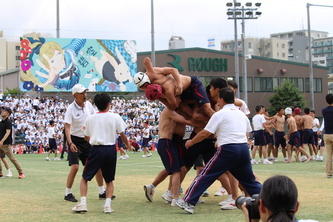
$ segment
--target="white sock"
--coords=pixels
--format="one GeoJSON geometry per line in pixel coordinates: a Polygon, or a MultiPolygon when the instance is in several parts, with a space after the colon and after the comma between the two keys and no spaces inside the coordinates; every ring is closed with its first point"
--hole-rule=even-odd
{"type": "Polygon", "coordinates": [[[65,188],[65,196],[67,196],[67,195],[72,193],[71,188],[65,188]]]}
{"type": "Polygon", "coordinates": [[[111,198],[106,198],[105,202],[105,206],[111,206],[111,198]]]}
{"type": "Polygon", "coordinates": [[[99,194],[103,194],[105,191],[105,190],[104,186],[98,186],[99,194]]]}
{"type": "Polygon", "coordinates": [[[81,197],[80,202],[82,204],[87,204],[87,200],[86,197],[81,197]]]}
{"type": "Polygon", "coordinates": [[[149,187],[154,189],[156,187],[152,184],[150,184],[149,187]]]}

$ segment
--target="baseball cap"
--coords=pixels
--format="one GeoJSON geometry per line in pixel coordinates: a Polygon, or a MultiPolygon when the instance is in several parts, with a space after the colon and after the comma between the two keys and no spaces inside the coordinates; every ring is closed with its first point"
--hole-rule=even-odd
{"type": "Polygon", "coordinates": [[[288,108],[285,108],[285,114],[287,115],[291,115],[292,113],[292,109],[290,107],[286,107],[288,108]]]}
{"type": "Polygon", "coordinates": [[[149,84],[146,89],[145,92],[146,97],[150,100],[155,100],[159,99],[162,95],[162,89],[161,85],[155,84],[149,84]]]}
{"type": "Polygon", "coordinates": [[[84,87],[84,86],[80,84],[77,84],[73,86],[72,91],[73,96],[75,93],[82,93],[88,90],[88,89],[84,87]]]}
{"type": "Polygon", "coordinates": [[[296,108],[295,107],[294,112],[296,115],[300,115],[301,113],[301,109],[300,108],[296,108]]]}

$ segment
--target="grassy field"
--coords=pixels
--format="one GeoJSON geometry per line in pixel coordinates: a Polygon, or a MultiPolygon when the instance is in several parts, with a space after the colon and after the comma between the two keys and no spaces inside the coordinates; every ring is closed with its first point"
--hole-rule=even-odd
{"type": "MultiPolygon", "coordinates": [[[[45,155],[21,155],[17,156],[26,174],[26,178],[22,180],[17,179],[17,172],[14,172],[14,177],[10,178],[0,179],[0,222],[32,221],[107,221],[166,221],[209,221],[230,222],[243,221],[243,217],[239,210],[227,211],[221,211],[217,203],[227,197],[204,197],[205,203],[197,206],[194,215],[188,215],[179,209],[168,206],[160,197],[167,187],[167,181],[163,182],[156,190],[153,203],[147,202],[143,190],[143,185],[151,183],[156,174],[162,169],[162,165],[156,152],[151,158],[141,158],[141,153],[130,154],[130,159],[118,161],[115,185],[115,193],[118,197],[111,203],[115,212],[110,215],[105,215],[101,212],[104,201],[97,199],[97,188],[95,180],[89,183],[88,208],[89,212],[85,214],[74,214],[70,211],[74,204],[63,200],[65,180],[69,169],[66,161],[44,161],[45,155]]],[[[324,162],[312,162],[307,164],[301,163],[294,163],[290,164],[278,163],[271,165],[254,165],[254,171],[261,181],[273,175],[280,174],[287,175],[295,181],[299,190],[300,210],[297,218],[306,219],[315,219],[321,221],[333,221],[333,179],[326,179],[324,172],[324,162]]],[[[79,179],[82,171],[82,167],[73,187],[74,195],[79,199],[79,179]]],[[[190,172],[185,181],[182,188],[187,188],[194,177],[194,171],[190,172]]],[[[220,185],[215,182],[209,190],[211,194],[215,193],[220,185]]]]}

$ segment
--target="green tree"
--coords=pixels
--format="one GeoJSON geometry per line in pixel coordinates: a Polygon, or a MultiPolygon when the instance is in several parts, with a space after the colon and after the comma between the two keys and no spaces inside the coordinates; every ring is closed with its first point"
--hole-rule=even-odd
{"type": "Polygon", "coordinates": [[[7,95],[18,96],[24,93],[18,88],[14,88],[12,89],[6,88],[5,92],[4,90],[4,95],[7,95]]]}
{"type": "Polygon", "coordinates": [[[268,100],[270,101],[271,105],[269,109],[269,113],[272,115],[276,113],[279,108],[293,107],[297,106],[303,108],[305,105],[305,100],[303,96],[299,91],[297,87],[291,82],[290,81],[286,81],[278,88],[274,89],[274,93],[276,93],[268,100]]]}

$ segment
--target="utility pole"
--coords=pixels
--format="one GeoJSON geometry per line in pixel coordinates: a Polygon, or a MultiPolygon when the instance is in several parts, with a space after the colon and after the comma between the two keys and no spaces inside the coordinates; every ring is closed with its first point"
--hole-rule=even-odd
{"type": "Polygon", "coordinates": [[[155,66],[156,61],[155,60],[155,39],[154,34],[155,36],[154,29],[154,0],[151,0],[151,57],[153,66],[155,66]]]}
{"type": "Polygon", "coordinates": [[[56,27],[57,25],[56,30],[56,37],[59,38],[60,38],[60,25],[59,10],[59,0],[56,0],[56,27]]]}
{"type": "MultiPolygon", "coordinates": [[[[234,54],[235,72],[235,79],[237,84],[239,85],[239,65],[238,48],[238,39],[237,26],[237,22],[236,13],[234,16],[234,54]]],[[[236,95],[239,99],[240,96],[240,93],[239,88],[241,87],[238,87],[236,94],[236,95]]],[[[234,9],[236,12],[236,0],[233,0],[234,4],[234,9]]]]}

